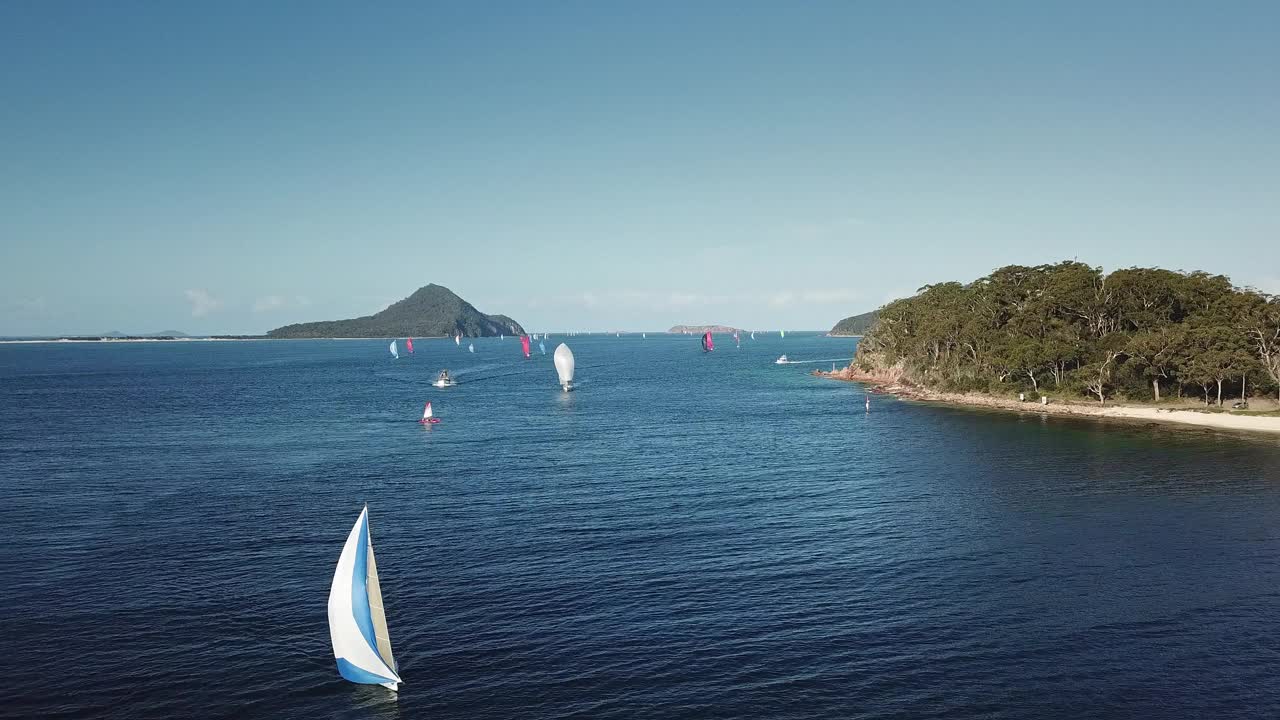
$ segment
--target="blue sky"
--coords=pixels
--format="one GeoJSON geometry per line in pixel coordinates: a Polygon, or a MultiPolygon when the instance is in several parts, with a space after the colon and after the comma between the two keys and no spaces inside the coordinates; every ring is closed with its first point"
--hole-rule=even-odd
{"type": "Polygon", "coordinates": [[[1077,259],[1109,268],[1148,265],[1226,273],[1238,283],[1280,293],[1280,3],[958,3],[547,2],[543,3],[165,3],[9,2],[0,13],[0,335],[106,331],[258,332],[289,322],[369,314],[431,281],[448,286],[484,311],[508,313],[532,328],[655,329],[682,322],[721,322],[750,327],[821,328],[934,281],[975,278],[1000,265],[1077,259]]]}

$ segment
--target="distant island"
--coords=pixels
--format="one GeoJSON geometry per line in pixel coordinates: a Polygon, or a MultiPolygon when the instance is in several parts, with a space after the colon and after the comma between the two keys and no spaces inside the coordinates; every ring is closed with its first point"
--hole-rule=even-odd
{"type": "Polygon", "coordinates": [[[861,336],[873,325],[878,317],[878,311],[871,311],[857,315],[848,317],[838,322],[829,333],[832,336],[840,336],[844,337],[861,336]]]}
{"type": "Polygon", "coordinates": [[[350,319],[293,324],[271,330],[266,335],[271,338],[357,338],[410,336],[415,337],[433,337],[459,334],[470,337],[497,336],[501,334],[519,335],[525,333],[521,325],[506,315],[486,315],[447,288],[433,284],[428,284],[402,300],[373,315],[350,319]]]}
{"type": "Polygon", "coordinates": [[[1029,400],[1037,411],[1157,419],[1196,424],[1280,430],[1280,297],[1232,285],[1227,276],[1149,268],[1125,268],[1108,273],[1080,262],[1068,261],[1049,265],[1004,267],[970,283],[948,282],[923,287],[916,295],[884,305],[858,347],[853,363],[846,369],[820,375],[861,382],[906,397],[1025,410],[1029,400]],[[1102,408],[1118,401],[1129,407],[1102,408]]]}
{"type": "Polygon", "coordinates": [[[744,332],[739,329],[730,326],[720,325],[677,325],[670,328],[667,332],[674,334],[701,334],[708,332],[725,334],[739,332],[744,332]]]}

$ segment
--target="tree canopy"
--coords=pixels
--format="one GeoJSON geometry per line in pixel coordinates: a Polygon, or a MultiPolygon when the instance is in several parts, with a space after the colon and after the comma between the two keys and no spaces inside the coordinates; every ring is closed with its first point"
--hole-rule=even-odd
{"type": "Polygon", "coordinates": [[[1226,276],[1148,268],[1126,268],[1107,273],[1083,263],[1070,261],[1047,265],[1003,267],[968,284],[953,282],[925,286],[914,296],[885,304],[860,346],[858,363],[901,363],[909,377],[922,384],[966,390],[1055,392],[1090,397],[1101,402],[1117,394],[1144,400],[1190,391],[1209,403],[1262,392],[1280,392],[1280,297],[1234,287],[1226,276]]]}

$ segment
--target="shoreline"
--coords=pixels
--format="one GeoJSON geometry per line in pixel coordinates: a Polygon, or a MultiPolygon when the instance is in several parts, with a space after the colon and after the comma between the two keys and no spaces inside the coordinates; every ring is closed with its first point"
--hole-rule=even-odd
{"type": "Polygon", "coordinates": [[[1240,415],[1223,412],[1214,413],[1183,409],[1116,405],[1102,406],[1058,401],[1043,405],[1029,401],[1025,402],[982,394],[933,391],[903,382],[900,373],[892,371],[864,372],[851,366],[832,372],[816,370],[811,373],[817,377],[866,384],[874,393],[891,395],[906,400],[968,408],[1080,418],[1092,418],[1133,422],[1157,422],[1179,427],[1235,431],[1280,435],[1280,417],[1240,415]]]}

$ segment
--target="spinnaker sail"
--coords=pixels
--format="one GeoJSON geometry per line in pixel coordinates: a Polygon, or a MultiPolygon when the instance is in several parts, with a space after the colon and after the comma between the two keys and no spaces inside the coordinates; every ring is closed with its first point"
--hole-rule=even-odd
{"type": "Polygon", "coordinates": [[[399,355],[396,340],[392,340],[389,346],[389,350],[394,359],[398,359],[399,355]]]}
{"type": "Polygon", "coordinates": [[[575,362],[574,355],[568,346],[562,343],[554,350],[553,359],[559,382],[566,393],[571,389],[571,384],[574,378],[575,362]]]}

